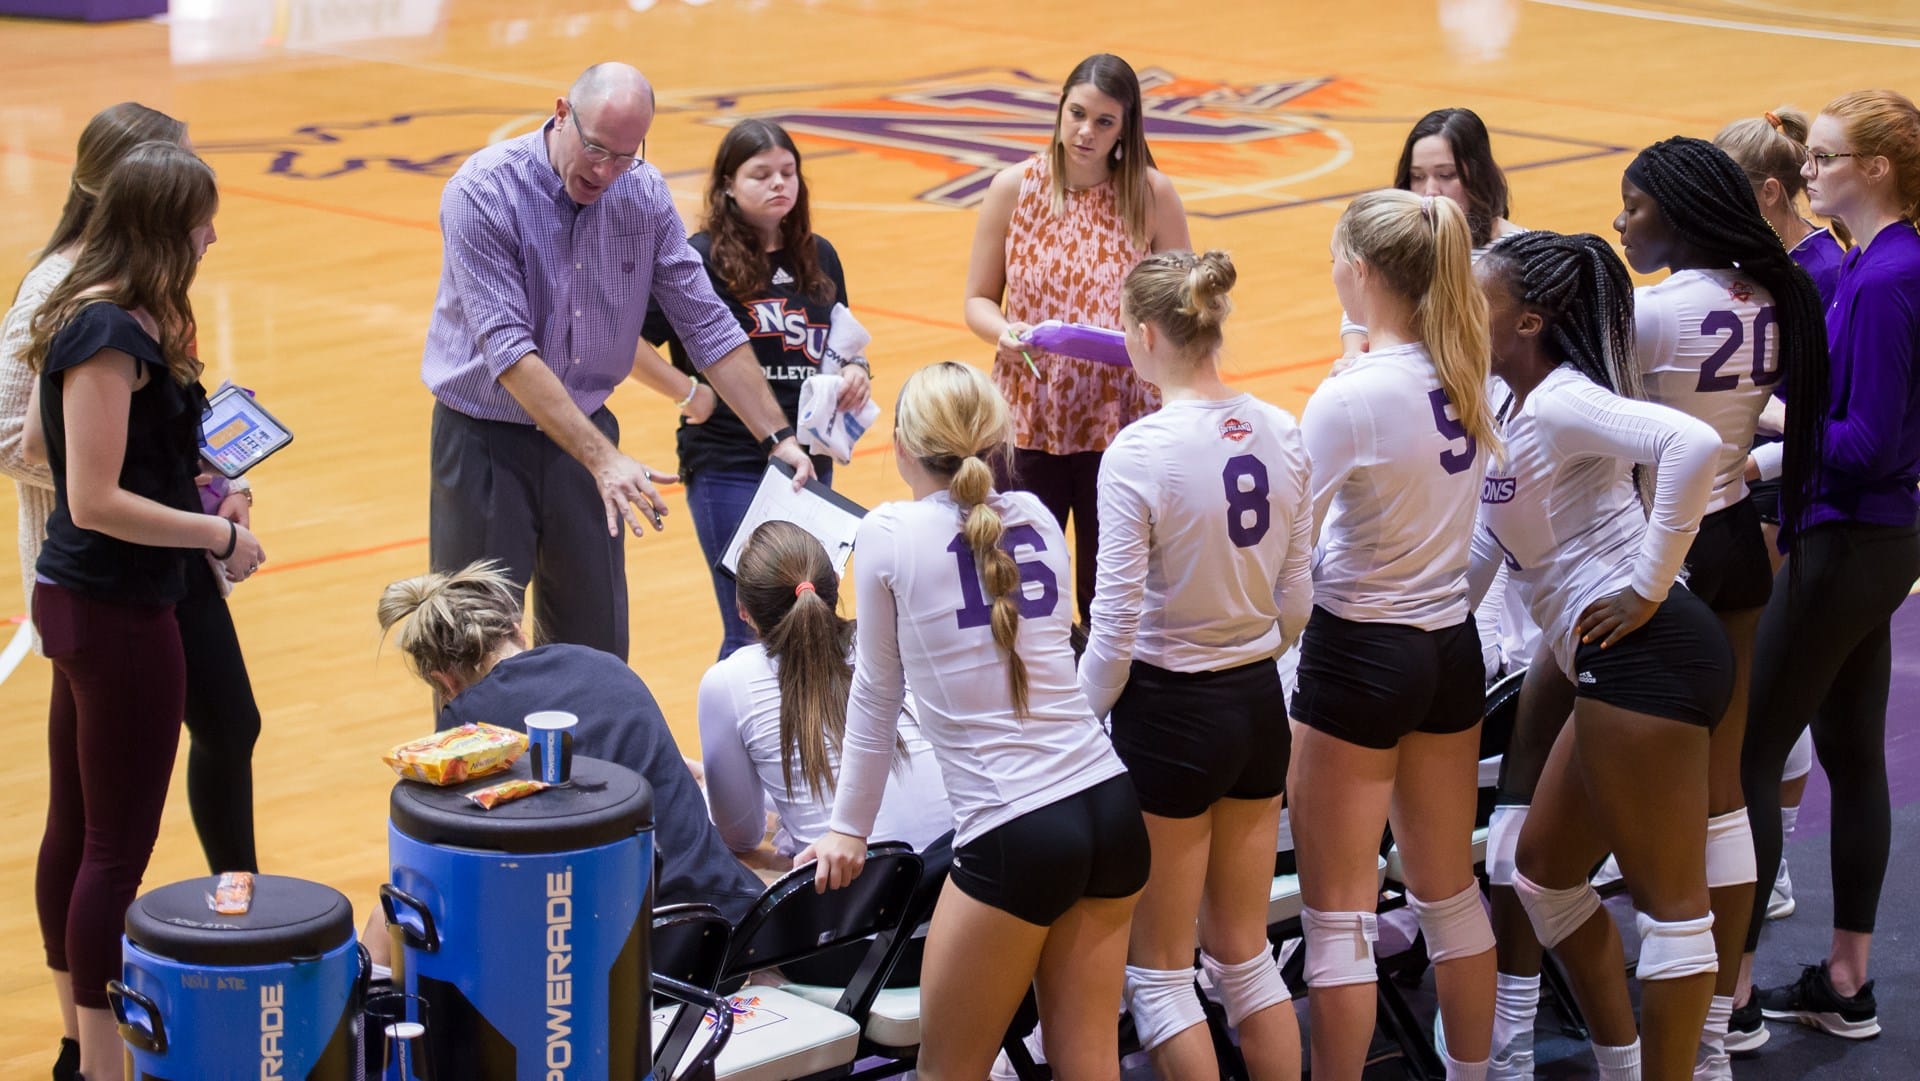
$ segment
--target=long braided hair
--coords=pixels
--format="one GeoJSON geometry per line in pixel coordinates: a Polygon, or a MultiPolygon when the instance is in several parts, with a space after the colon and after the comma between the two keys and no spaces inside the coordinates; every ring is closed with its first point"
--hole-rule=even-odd
{"type": "Polygon", "coordinates": [[[1746,173],[1729,155],[1704,139],[1676,136],[1647,147],[1627,169],[1627,178],[1653,198],[1679,238],[1715,258],[1739,267],[1768,290],[1774,301],[1779,348],[1778,363],[1792,407],[1787,412],[1781,497],[1783,522],[1797,522],[1813,496],[1815,479],[1823,453],[1829,401],[1829,362],[1822,300],[1810,276],[1789,256],[1781,240],[1761,214],[1746,173]]]}
{"type": "Polygon", "coordinates": [[[1514,297],[1538,313],[1545,322],[1544,340],[1554,357],[1622,397],[1644,400],[1643,379],[1634,355],[1633,286],[1627,269],[1609,243],[1592,233],[1568,235],[1538,230],[1513,234],[1496,242],[1483,259],[1489,270],[1502,274],[1514,297]]]}

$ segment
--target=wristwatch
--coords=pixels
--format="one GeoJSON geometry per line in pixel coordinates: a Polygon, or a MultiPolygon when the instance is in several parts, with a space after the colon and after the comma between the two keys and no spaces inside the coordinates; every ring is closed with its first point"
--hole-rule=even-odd
{"type": "Polygon", "coordinates": [[[759,446],[763,453],[770,456],[779,444],[785,440],[796,436],[795,428],[788,426],[782,426],[760,442],[759,446]]]}

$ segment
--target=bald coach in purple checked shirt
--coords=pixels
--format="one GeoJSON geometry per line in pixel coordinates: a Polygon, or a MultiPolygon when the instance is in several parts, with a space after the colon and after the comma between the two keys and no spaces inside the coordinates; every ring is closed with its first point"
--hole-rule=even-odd
{"type": "Polygon", "coordinates": [[[678,479],[648,469],[618,449],[618,423],[604,402],[631,370],[650,296],[657,300],[703,375],[775,457],[793,466],[801,483],[814,472],[768,386],[744,332],[715,295],[659,172],[645,162],[645,137],[654,117],[654,91],[637,69],[605,62],[583,72],[540,131],[480,150],[459,169],[442,194],[444,263],[421,374],[434,396],[429,556],[434,570],[455,570],[478,558],[499,559],[522,589],[533,583],[535,622],[542,641],[573,642],[628,657],[628,610],[620,519],[640,536],[642,515],[659,528],[666,508],[653,484],[678,479]]]}

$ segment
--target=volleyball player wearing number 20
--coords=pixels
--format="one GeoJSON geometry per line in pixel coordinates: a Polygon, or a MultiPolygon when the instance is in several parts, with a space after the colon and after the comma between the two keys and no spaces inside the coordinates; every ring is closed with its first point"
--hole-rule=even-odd
{"type": "Polygon", "coordinates": [[[1125,990],[1137,1032],[1159,1076],[1170,1081],[1215,1081],[1220,1070],[1193,978],[1194,928],[1198,920],[1202,964],[1217,987],[1254,1081],[1295,1081],[1300,1075],[1299,1026],[1266,936],[1270,868],[1290,750],[1284,694],[1273,658],[1298,636],[1311,609],[1311,504],[1306,446],[1289,414],[1225,385],[1217,363],[1236,272],[1226,252],[1169,251],[1147,257],[1125,279],[1121,318],[1135,372],[1161,392],[1162,408],[1126,426],[1108,448],[1100,469],[1098,579],[1080,682],[1096,717],[1110,714],[1114,747],[1128,767],[1152,844],[1152,871],[1133,918],[1125,990]]]}
{"type": "Polygon", "coordinates": [[[1540,942],[1564,961],[1590,1028],[1601,1081],[1683,1081],[1691,1076],[1717,964],[1706,876],[1708,730],[1723,716],[1730,693],[1732,654],[1710,608],[1674,581],[1695,538],[1712,486],[1720,440],[1709,426],[1676,410],[1637,399],[1640,375],[1632,355],[1631,283],[1624,266],[1600,237],[1534,232],[1500,241],[1478,265],[1490,301],[1493,368],[1512,393],[1501,410],[1503,449],[1489,465],[1474,544],[1474,586],[1483,590],[1503,562],[1542,632],[1546,655],[1576,688],[1573,718],[1557,735],[1518,838],[1512,884],[1540,942]],[[1615,852],[1639,914],[1641,1006],[1645,1044],[1637,1040],[1620,939],[1587,875],[1608,850],[1615,852]],[[1653,468],[1657,477],[1649,509],[1636,490],[1634,465],[1653,468]]]}
{"type": "MultiPolygon", "coordinates": [[[[1676,136],[1648,147],[1629,164],[1622,179],[1622,209],[1615,221],[1628,261],[1638,273],[1672,270],[1666,279],[1635,291],[1635,350],[1650,400],[1678,409],[1711,425],[1721,439],[1712,494],[1688,557],[1688,589],[1714,610],[1734,652],[1733,695],[1711,736],[1707,868],[1720,968],[1703,1038],[1699,1078],[1730,1079],[1726,1041],[1755,886],[1754,844],[1741,785],[1741,759],[1756,628],[1772,590],[1773,570],[1755,501],[1748,491],[1745,469],[1759,414],[1784,376],[1789,400],[1818,401],[1825,395],[1828,368],[1821,300],[1813,281],[1797,264],[1760,210],[1746,173],[1729,155],[1705,140],[1676,136]]],[[[1782,501],[1797,510],[1816,451],[1817,416],[1810,410],[1789,411],[1785,435],[1787,465],[1782,501]]]]}
{"type": "Polygon", "coordinates": [[[1030,985],[1036,988],[1046,1057],[1060,1077],[1118,1081],[1118,1022],[1130,918],[1148,874],[1149,844],[1132,784],[1079,687],[1069,636],[1074,612],[1068,554],[1058,521],[1032,493],[993,491],[989,458],[1006,452],[1012,433],[1008,405],[984,372],[946,362],[917,371],[902,389],[895,412],[895,462],[916,499],[880,505],[863,520],[856,539],[857,654],[830,830],[795,860],[818,859],[817,888],[840,888],[859,874],[895,750],[895,729],[910,681],[924,734],[935,750],[957,821],[952,872],[934,911],[922,966],[922,1001],[927,1023],[918,1064],[929,1078],[985,1078],[1003,1035],[1030,985]]]}
{"type": "Polygon", "coordinates": [[[1494,997],[1494,940],[1472,871],[1471,848],[1484,685],[1481,649],[1468,601],[1469,550],[1484,458],[1495,442],[1488,400],[1487,302],[1472,278],[1468,219],[1452,200],[1389,190],[1360,195],[1342,214],[1332,239],[1333,279],[1344,309],[1368,325],[1372,349],[1317,389],[1302,416],[1319,536],[1313,575],[1316,605],[1303,635],[1297,692],[1291,706],[1294,747],[1287,787],[1303,900],[1315,1078],[1357,1081],[1364,1064],[1375,1020],[1376,860],[1383,827],[1390,819],[1403,856],[1409,895],[1434,962],[1446,1037],[1448,1078],[1486,1077],[1494,997]]]}

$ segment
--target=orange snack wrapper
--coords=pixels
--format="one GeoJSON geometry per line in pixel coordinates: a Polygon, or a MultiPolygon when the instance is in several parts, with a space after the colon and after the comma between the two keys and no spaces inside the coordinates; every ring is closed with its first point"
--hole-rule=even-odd
{"type": "Polygon", "coordinates": [[[254,885],[254,876],[247,872],[225,872],[219,876],[214,893],[208,897],[209,908],[220,915],[245,915],[250,909],[254,885]]]}
{"type": "Polygon", "coordinates": [[[484,787],[465,794],[467,798],[484,809],[490,810],[499,804],[522,798],[551,787],[544,782],[528,779],[514,779],[484,787]]]}
{"type": "Polygon", "coordinates": [[[449,786],[504,770],[515,762],[528,748],[528,739],[524,733],[488,724],[469,724],[399,745],[382,758],[400,777],[437,786],[449,786]]]}

